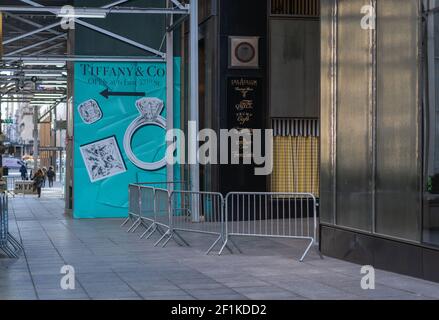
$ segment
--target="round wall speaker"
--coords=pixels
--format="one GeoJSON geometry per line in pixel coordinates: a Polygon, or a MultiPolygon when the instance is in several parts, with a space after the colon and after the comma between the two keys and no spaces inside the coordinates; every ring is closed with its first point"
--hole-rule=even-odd
{"type": "Polygon", "coordinates": [[[229,68],[259,68],[259,55],[258,53],[259,37],[244,37],[233,36],[229,37],[230,44],[229,63],[229,68]]]}

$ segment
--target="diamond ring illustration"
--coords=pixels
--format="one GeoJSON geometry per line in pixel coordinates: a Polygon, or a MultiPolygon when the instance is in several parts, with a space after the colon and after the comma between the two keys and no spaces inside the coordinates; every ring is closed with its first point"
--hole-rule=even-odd
{"type": "Polygon", "coordinates": [[[126,130],[123,142],[124,148],[127,156],[133,164],[142,169],[150,171],[157,170],[166,166],[166,157],[156,162],[144,162],[138,159],[134,154],[131,146],[134,133],[143,126],[151,125],[160,127],[166,130],[166,119],[160,115],[164,107],[163,101],[157,98],[143,98],[136,101],[136,106],[140,114],[140,116],[134,120],[126,130]]]}

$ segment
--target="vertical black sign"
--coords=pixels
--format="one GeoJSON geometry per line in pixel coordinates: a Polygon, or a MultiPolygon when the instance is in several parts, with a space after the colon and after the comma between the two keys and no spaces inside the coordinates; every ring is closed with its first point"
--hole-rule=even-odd
{"type": "Polygon", "coordinates": [[[262,104],[261,95],[261,79],[252,77],[230,77],[228,80],[227,94],[228,114],[228,123],[229,129],[235,128],[236,129],[245,129],[243,128],[252,129],[261,128],[263,112],[261,102],[262,104]]]}
{"type": "MultiPolygon", "coordinates": [[[[228,104],[228,129],[235,129],[239,130],[248,129],[251,131],[253,129],[261,128],[262,112],[261,100],[260,79],[248,77],[232,77],[228,79],[228,94],[227,98],[228,104]]],[[[244,159],[244,153],[246,157],[251,157],[251,136],[249,140],[243,140],[239,141],[239,154],[233,154],[230,156],[244,159]]]]}
{"type": "MultiPolygon", "coordinates": [[[[228,129],[235,129],[240,130],[247,129],[252,133],[253,129],[264,129],[265,104],[262,98],[263,92],[262,78],[245,76],[240,77],[229,77],[227,80],[227,109],[228,129]]],[[[222,173],[225,177],[222,179],[225,191],[261,191],[265,190],[266,176],[256,176],[254,172],[255,166],[252,159],[248,159],[248,157],[252,158],[252,140],[240,139],[238,146],[231,150],[230,157],[236,161],[238,157],[240,165],[231,165],[223,169],[222,173]],[[244,166],[244,162],[251,163],[244,166]]],[[[258,212],[255,208],[247,219],[253,219],[253,215],[258,212]]],[[[249,139],[253,139],[251,134],[249,139]]]]}

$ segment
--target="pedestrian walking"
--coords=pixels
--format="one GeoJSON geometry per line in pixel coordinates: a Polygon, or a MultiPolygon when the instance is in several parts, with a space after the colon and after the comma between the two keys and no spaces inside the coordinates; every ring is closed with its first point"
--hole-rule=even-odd
{"type": "Polygon", "coordinates": [[[44,174],[42,170],[43,169],[38,169],[33,178],[34,183],[33,184],[34,190],[36,190],[39,198],[41,197],[41,189],[43,185],[44,174]]]}
{"type": "Polygon", "coordinates": [[[45,167],[42,168],[43,178],[43,182],[42,187],[45,187],[46,185],[47,172],[47,168],[45,167]]]}
{"type": "Polygon", "coordinates": [[[27,180],[27,169],[25,165],[26,164],[22,164],[19,171],[20,171],[21,175],[21,179],[23,180],[27,180]]]}
{"type": "Polygon", "coordinates": [[[47,175],[46,173],[48,180],[50,189],[52,186],[53,188],[53,183],[55,179],[55,172],[52,166],[50,166],[48,172],[47,170],[47,175]]]}

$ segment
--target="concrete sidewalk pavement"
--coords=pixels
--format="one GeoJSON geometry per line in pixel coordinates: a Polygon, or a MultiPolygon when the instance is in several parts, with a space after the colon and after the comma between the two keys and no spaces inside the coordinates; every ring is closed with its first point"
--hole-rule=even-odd
{"type": "Polygon", "coordinates": [[[64,214],[64,202],[60,198],[60,189],[44,189],[42,198],[38,199],[34,196],[17,196],[10,199],[10,228],[12,233],[22,240],[25,249],[18,260],[0,258],[0,299],[207,299],[211,300],[234,299],[439,299],[439,284],[376,270],[376,290],[363,290],[360,284],[362,276],[360,272],[361,266],[326,257],[322,261],[314,251],[301,264],[298,260],[305,244],[295,240],[236,239],[244,254],[204,255],[205,245],[204,237],[199,235],[186,236],[192,247],[180,247],[171,241],[167,248],[153,247],[153,240],[139,240],[139,234],[128,234],[120,226],[122,219],[74,220],[64,214]],[[74,266],[76,277],[76,290],[62,290],[60,284],[61,277],[60,268],[65,265],[74,266]]]}

